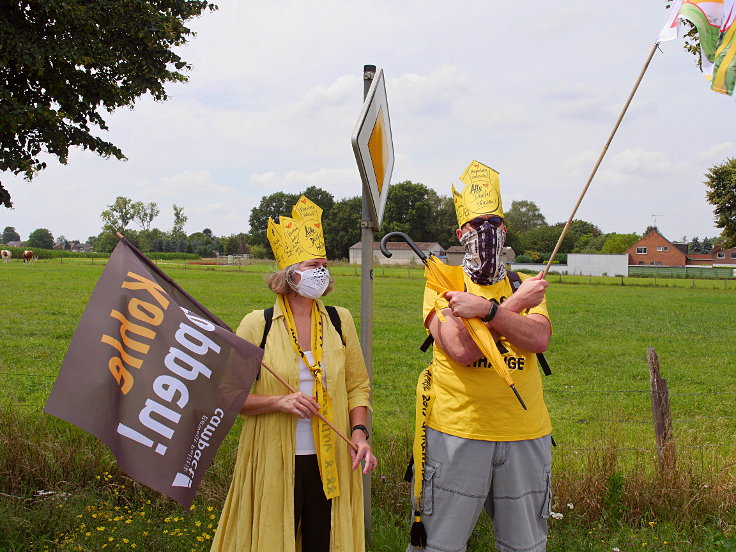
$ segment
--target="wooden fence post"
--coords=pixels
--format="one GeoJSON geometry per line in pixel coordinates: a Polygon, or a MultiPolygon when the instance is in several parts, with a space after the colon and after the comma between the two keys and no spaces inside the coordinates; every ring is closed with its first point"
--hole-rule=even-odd
{"type": "Polygon", "coordinates": [[[647,347],[650,376],[651,400],[659,464],[662,470],[674,470],[676,458],[670,406],[667,383],[660,375],[658,358],[656,352],[652,347],[647,347]]]}

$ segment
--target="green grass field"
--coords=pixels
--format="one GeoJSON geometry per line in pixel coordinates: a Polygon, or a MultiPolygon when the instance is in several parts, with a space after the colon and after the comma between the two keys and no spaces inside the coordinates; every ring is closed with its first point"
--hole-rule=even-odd
{"type": "MultiPolygon", "coordinates": [[[[552,277],[547,299],[555,330],[547,356],[554,373],[543,382],[558,445],[554,452],[555,510],[565,518],[551,521],[549,550],[736,550],[732,534],[736,526],[735,415],[732,407],[736,393],[733,329],[736,325],[736,286],[734,281],[664,280],[616,278],[552,277]],[[677,450],[677,473],[661,474],[657,470],[649,390],[647,346],[657,350],[663,377],[668,380],[677,450]]],[[[78,321],[104,265],[100,261],[56,262],[0,264],[0,550],[82,550],[147,548],[151,550],[207,550],[232,469],[238,430],[234,427],[205,478],[193,514],[185,518],[175,504],[124,478],[103,446],[70,425],[40,414],[78,321]]],[[[413,421],[413,392],[417,375],[431,358],[417,349],[426,335],[421,326],[422,269],[408,269],[376,269],[374,296],[374,445],[381,464],[373,479],[373,550],[402,550],[407,536],[408,485],[400,481],[408,454],[413,421]]],[[[274,303],[263,281],[270,265],[239,267],[193,267],[173,263],[160,265],[172,278],[234,328],[248,311],[274,303]]],[[[338,285],[326,302],[346,306],[360,322],[360,270],[348,265],[331,269],[338,285]]],[[[489,522],[484,515],[468,550],[490,550],[492,540],[489,522]]]]}

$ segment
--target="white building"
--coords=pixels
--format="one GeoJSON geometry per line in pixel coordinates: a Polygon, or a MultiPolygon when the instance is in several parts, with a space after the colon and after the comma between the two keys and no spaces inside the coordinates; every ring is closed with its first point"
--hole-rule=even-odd
{"type": "MultiPolygon", "coordinates": [[[[571,275],[594,276],[628,276],[628,255],[624,254],[617,255],[611,254],[567,254],[567,264],[554,264],[550,266],[549,272],[571,275]]],[[[516,271],[520,270],[539,271],[546,269],[546,263],[510,263],[510,269],[516,271]]]]}
{"type": "MultiPolygon", "coordinates": [[[[388,250],[392,253],[392,257],[388,258],[383,255],[380,250],[380,244],[377,242],[373,242],[373,252],[374,264],[382,265],[399,264],[408,264],[412,262],[421,263],[420,259],[407,243],[401,241],[387,243],[388,250]]],[[[427,256],[431,253],[437,256],[444,256],[444,251],[440,244],[436,242],[416,242],[416,246],[427,256]]],[[[349,248],[349,262],[352,264],[361,264],[362,243],[358,242],[349,248]]]]}
{"type": "Polygon", "coordinates": [[[598,276],[627,276],[629,260],[628,255],[624,254],[567,254],[567,273],[573,275],[598,276]]]}

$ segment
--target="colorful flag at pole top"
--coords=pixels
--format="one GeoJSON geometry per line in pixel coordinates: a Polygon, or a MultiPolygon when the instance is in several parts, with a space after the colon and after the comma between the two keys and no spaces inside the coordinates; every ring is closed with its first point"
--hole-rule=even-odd
{"type": "Polygon", "coordinates": [[[108,446],[125,472],[134,479],[174,499],[188,509],[194,498],[194,494],[219,445],[233,424],[259,369],[263,351],[232,333],[229,327],[194,299],[123,238],[118,244],[95,288],[73,338],[44,411],[86,430],[108,446]]]}
{"type": "Polygon", "coordinates": [[[684,19],[694,25],[698,33],[701,52],[701,69],[711,83],[711,88],[716,92],[732,95],[736,81],[736,23],[736,0],[674,0],[670,6],[666,20],[658,38],[658,42],[668,41],[677,38],[679,21],[684,19]]]}

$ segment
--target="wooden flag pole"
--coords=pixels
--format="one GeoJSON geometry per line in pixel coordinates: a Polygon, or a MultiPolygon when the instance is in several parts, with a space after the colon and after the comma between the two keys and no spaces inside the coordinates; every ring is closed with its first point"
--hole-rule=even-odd
{"type": "Polygon", "coordinates": [[[577,210],[583,199],[616,133],[649,65],[659,44],[655,42],[638,77],[634,86],[599,157],[565,225],[552,254],[543,272],[545,278],[559,250],[577,210]]]}
{"type": "MultiPolygon", "coordinates": [[[[319,412],[317,412],[316,416],[326,423],[331,429],[349,445],[352,447],[355,452],[358,452],[358,447],[346,436],[329,421],[319,412]]],[[[274,372],[271,368],[261,361],[261,365],[283,385],[292,393],[298,392],[280,376],[274,372]]]]}

